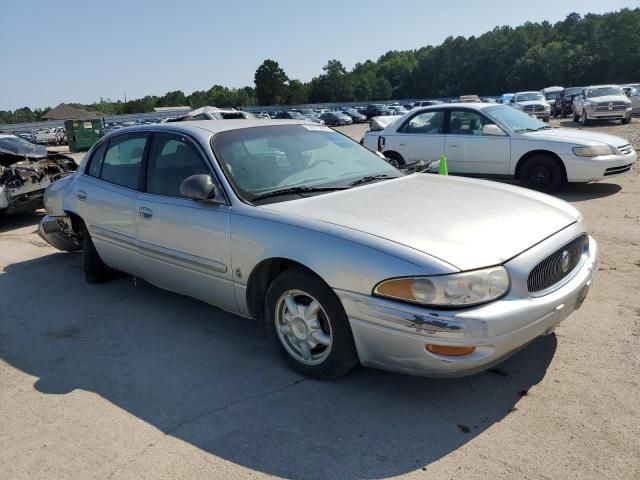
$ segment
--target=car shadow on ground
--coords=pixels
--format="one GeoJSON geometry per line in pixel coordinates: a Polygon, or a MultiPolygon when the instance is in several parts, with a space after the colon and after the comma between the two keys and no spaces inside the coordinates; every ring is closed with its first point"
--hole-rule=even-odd
{"type": "Polygon", "coordinates": [[[619,185],[614,183],[594,183],[590,184],[582,183],[568,183],[563,186],[562,189],[554,193],[554,195],[566,201],[579,201],[606,197],[617,193],[623,188],[619,185]]]}
{"type": "MultiPolygon", "coordinates": [[[[426,379],[361,368],[334,382],[321,382],[306,379],[290,371],[268,342],[261,324],[223,312],[200,302],[122,277],[102,285],[88,285],[83,281],[80,255],[58,253],[8,266],[0,277],[0,312],[0,359],[36,378],[33,388],[44,394],[65,394],[79,388],[94,393],[167,434],[212,454],[248,468],[278,476],[301,478],[386,478],[424,467],[459,448],[508,415],[531,387],[542,380],[556,349],[556,336],[542,337],[491,371],[461,379],[426,379]]],[[[153,445],[131,443],[137,434],[120,440],[134,456],[153,445]]],[[[126,464],[129,458],[119,458],[118,463],[126,464]]]]}

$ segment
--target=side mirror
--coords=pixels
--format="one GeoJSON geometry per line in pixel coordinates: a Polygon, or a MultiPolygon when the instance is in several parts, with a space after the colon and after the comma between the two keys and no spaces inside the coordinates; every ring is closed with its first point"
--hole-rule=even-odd
{"type": "Polygon", "coordinates": [[[515,97],[512,97],[509,102],[511,103],[515,103],[515,97]]]}
{"type": "Polygon", "coordinates": [[[504,136],[505,134],[502,129],[498,126],[494,124],[488,124],[483,126],[483,130],[482,130],[484,135],[499,136],[504,136]]]}
{"type": "Polygon", "coordinates": [[[219,192],[218,188],[209,175],[205,174],[198,174],[186,178],[180,185],[180,194],[184,197],[199,201],[210,200],[218,201],[219,192]]]}

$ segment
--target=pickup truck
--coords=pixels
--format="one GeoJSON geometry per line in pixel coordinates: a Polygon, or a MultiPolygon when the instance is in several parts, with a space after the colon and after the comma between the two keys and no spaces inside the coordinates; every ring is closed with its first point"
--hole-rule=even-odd
{"type": "Polygon", "coordinates": [[[40,128],[42,129],[37,129],[33,131],[33,135],[36,143],[41,144],[49,145],[53,145],[58,144],[58,137],[55,132],[51,129],[47,128],[40,128]]]}
{"type": "Polygon", "coordinates": [[[584,126],[593,120],[620,120],[624,124],[630,123],[632,112],[632,103],[619,85],[600,85],[598,86],[590,86],[583,89],[582,93],[576,96],[573,101],[573,122],[579,122],[584,126]]]}

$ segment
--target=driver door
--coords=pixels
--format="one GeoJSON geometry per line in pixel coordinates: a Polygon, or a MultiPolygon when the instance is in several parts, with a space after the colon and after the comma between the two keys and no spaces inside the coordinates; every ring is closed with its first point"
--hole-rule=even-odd
{"type": "Polygon", "coordinates": [[[445,147],[449,169],[453,173],[459,173],[473,175],[507,175],[509,171],[511,145],[509,136],[485,135],[482,130],[485,125],[494,123],[479,112],[471,109],[451,109],[449,117],[449,127],[445,142],[445,147]]]}
{"type": "Polygon", "coordinates": [[[230,237],[230,206],[183,198],[180,194],[180,185],[185,178],[197,174],[208,174],[215,178],[209,167],[204,154],[196,143],[186,136],[174,133],[153,133],[146,165],[144,187],[137,197],[136,212],[136,236],[141,262],[140,276],[151,283],[163,288],[199,299],[228,311],[237,311],[231,268],[230,237]]]}

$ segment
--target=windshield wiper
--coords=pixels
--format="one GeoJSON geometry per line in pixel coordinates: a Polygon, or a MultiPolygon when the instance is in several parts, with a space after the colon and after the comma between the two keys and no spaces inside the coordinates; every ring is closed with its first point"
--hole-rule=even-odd
{"type": "Polygon", "coordinates": [[[354,186],[372,182],[378,180],[397,178],[398,177],[388,175],[386,174],[380,174],[376,175],[373,175],[365,176],[349,184],[350,186],[354,186]]]}
{"type": "Polygon", "coordinates": [[[349,187],[319,187],[299,186],[296,187],[290,187],[272,191],[257,196],[251,199],[252,202],[268,198],[286,195],[304,193],[327,192],[346,189],[349,187]]]}

